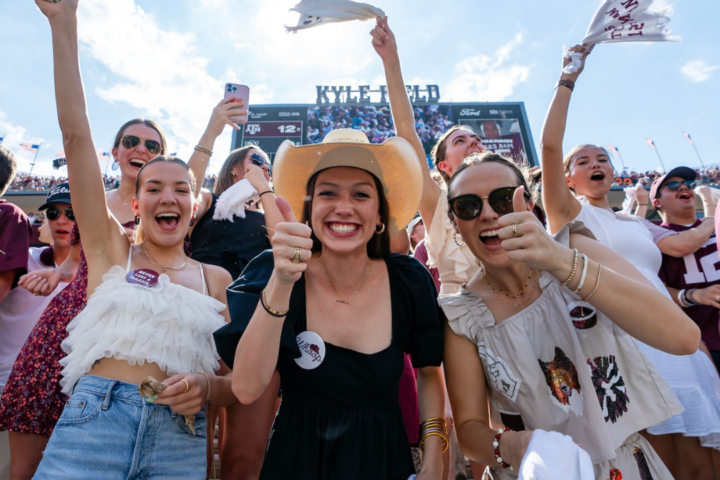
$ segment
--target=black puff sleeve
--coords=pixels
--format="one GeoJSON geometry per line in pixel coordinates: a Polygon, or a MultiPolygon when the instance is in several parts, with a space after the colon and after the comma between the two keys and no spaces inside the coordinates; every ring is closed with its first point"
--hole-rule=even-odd
{"type": "MultiPolygon", "coordinates": [[[[227,298],[231,322],[214,332],[214,337],[218,353],[231,370],[233,366],[236,349],[241,337],[253,316],[259,303],[261,294],[268,282],[274,268],[273,251],[267,250],[252,260],[243,271],[240,277],[227,288],[227,298]]],[[[281,335],[280,350],[280,357],[287,356],[298,359],[301,355],[295,339],[296,335],[293,322],[291,321],[292,307],[291,311],[285,319],[281,335]]],[[[293,288],[293,297],[296,292],[293,288]]]]}
{"type": "Polygon", "coordinates": [[[412,363],[415,368],[441,365],[443,357],[443,334],[442,323],[443,313],[437,302],[437,293],[433,279],[425,267],[414,258],[404,255],[393,254],[387,259],[388,269],[393,295],[393,316],[397,318],[393,322],[393,334],[402,350],[411,355],[412,363]]]}

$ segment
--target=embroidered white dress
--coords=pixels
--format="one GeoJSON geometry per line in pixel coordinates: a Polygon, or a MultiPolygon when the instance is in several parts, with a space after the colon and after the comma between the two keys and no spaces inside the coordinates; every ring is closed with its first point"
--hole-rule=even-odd
{"type": "Polygon", "coordinates": [[[440,296],[448,295],[456,293],[462,284],[468,282],[477,272],[479,268],[475,258],[469,248],[464,243],[459,234],[455,237],[455,232],[448,215],[447,191],[442,188],[433,218],[432,223],[427,231],[425,244],[428,254],[428,267],[437,268],[440,276],[441,285],[440,296]]]}
{"type": "MultiPolygon", "coordinates": [[[[644,480],[642,472],[647,468],[655,480],[672,478],[652,448],[637,432],[679,414],[683,409],[676,397],[638,347],[637,342],[603,314],[588,304],[580,311],[579,298],[564,287],[550,274],[543,272],[540,278],[541,296],[521,312],[497,324],[492,314],[478,295],[463,289],[455,295],[440,298],[439,302],[453,331],[477,346],[488,384],[492,428],[498,428],[519,414],[526,429],[559,432],[572,437],[591,456],[597,480],[612,478],[611,469],[621,470],[623,480],[644,480]]],[[[562,228],[556,237],[561,243],[568,244],[570,230],[587,233],[580,222],[562,228]]],[[[514,474],[502,468],[495,468],[497,478],[513,478],[514,474]]]]}
{"type": "MultiPolygon", "coordinates": [[[[687,356],[678,356],[662,352],[638,341],[643,352],[650,360],[673,390],[685,408],[683,414],[647,429],[652,434],[657,435],[678,433],[699,438],[702,446],[720,448],[720,380],[712,362],[703,352],[699,351],[687,356]]],[[[662,254],[653,241],[652,235],[642,223],[633,217],[627,217],[593,206],[583,197],[578,197],[582,205],[582,209],[576,219],[582,222],[593,234],[599,242],[622,256],[632,264],[660,291],[669,297],[668,291],[658,276],[662,261],[662,254]]]]}
{"type": "Polygon", "coordinates": [[[63,349],[68,355],[58,362],[63,366],[61,384],[63,393],[69,396],[78,380],[89,371],[96,360],[109,357],[127,361],[131,365],[149,363],[156,363],[169,375],[200,371],[211,372],[219,369],[219,359],[212,333],[226,324],[220,313],[226,306],[206,293],[203,269],[201,271],[204,293],[198,292],[170,281],[167,275],[161,274],[156,285],[151,287],[130,283],[125,279],[131,265],[131,247],[126,270],[115,264],[103,277],[103,281],[89,298],[85,309],[68,324],[69,335],[61,344],[63,349]]]}

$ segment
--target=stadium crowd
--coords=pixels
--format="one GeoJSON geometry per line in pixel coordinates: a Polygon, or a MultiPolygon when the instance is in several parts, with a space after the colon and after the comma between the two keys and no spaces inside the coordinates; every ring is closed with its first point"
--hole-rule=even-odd
{"type": "Polygon", "coordinates": [[[232,97],[218,101],[188,161],[169,154],[161,125],[139,117],[120,125],[111,149],[119,175],[106,177],[98,167],[79,64],[77,0],[36,0],[40,11],[50,19],[56,104],[68,160],[68,178],[52,179],[19,174],[13,153],[0,144],[0,197],[9,188],[48,191],[42,206],[45,247],[31,248],[32,220],[15,204],[0,198],[0,480],[73,480],[161,478],[216,479],[216,454],[222,479],[383,480],[518,479],[673,480],[712,480],[720,474],[720,280],[714,197],[701,188],[704,219],[696,211],[695,184],[720,180],[718,170],[677,167],[664,174],[620,173],[650,187],[635,189],[635,212],[613,213],[608,198],[615,176],[608,151],[590,143],[562,149],[571,97],[590,50],[581,44],[570,49],[581,65],[573,74],[561,70],[541,134],[541,169],[535,171],[483,146],[493,136],[454,123],[450,109],[439,106],[413,108],[405,90],[396,40],[386,18],[377,18],[370,40],[384,68],[390,107],[310,107],[308,117],[308,147],[283,142],[271,168],[269,155],[255,144],[236,149],[224,158],[217,175],[206,175],[217,139],[225,129],[247,122],[248,106],[232,97]],[[663,222],[648,222],[645,213],[651,203],[663,222]]]}

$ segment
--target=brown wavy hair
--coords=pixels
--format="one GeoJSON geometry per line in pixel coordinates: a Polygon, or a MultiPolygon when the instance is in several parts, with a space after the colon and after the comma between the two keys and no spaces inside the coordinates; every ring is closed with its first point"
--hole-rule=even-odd
{"type": "Polygon", "coordinates": [[[256,145],[248,145],[231,151],[220,169],[213,191],[214,194],[219,196],[225,191],[233,185],[233,181],[231,173],[232,170],[236,165],[244,160],[251,150],[255,150],[267,160],[268,164],[270,164],[269,158],[266,152],[256,145]]]}
{"type": "Polygon", "coordinates": [[[446,143],[450,135],[459,130],[463,129],[475,133],[470,127],[463,125],[455,125],[443,133],[431,150],[431,155],[434,166],[446,185],[450,184],[450,177],[438,168],[438,164],[444,160],[445,160],[447,149],[446,143]]]}

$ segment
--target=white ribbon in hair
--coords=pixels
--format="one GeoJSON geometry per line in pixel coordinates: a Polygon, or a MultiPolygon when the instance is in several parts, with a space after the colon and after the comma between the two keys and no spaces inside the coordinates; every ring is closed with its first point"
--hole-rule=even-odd
{"type": "MultiPolygon", "coordinates": [[[[667,25],[673,12],[672,8],[666,5],[664,0],[605,0],[595,14],[581,43],[588,46],[593,46],[600,43],[609,43],[643,41],[680,41],[679,37],[673,36],[667,25]]],[[[564,73],[569,74],[577,72],[581,65],[582,54],[568,51],[567,47],[563,47],[565,57],[572,61],[563,69],[564,73]]]]}
{"type": "Polygon", "coordinates": [[[356,20],[370,20],[379,17],[385,18],[383,10],[369,4],[356,2],[349,0],[303,0],[290,10],[300,13],[300,17],[297,26],[293,27],[285,26],[286,31],[295,33],[299,30],[313,27],[324,24],[342,22],[356,20]]]}

